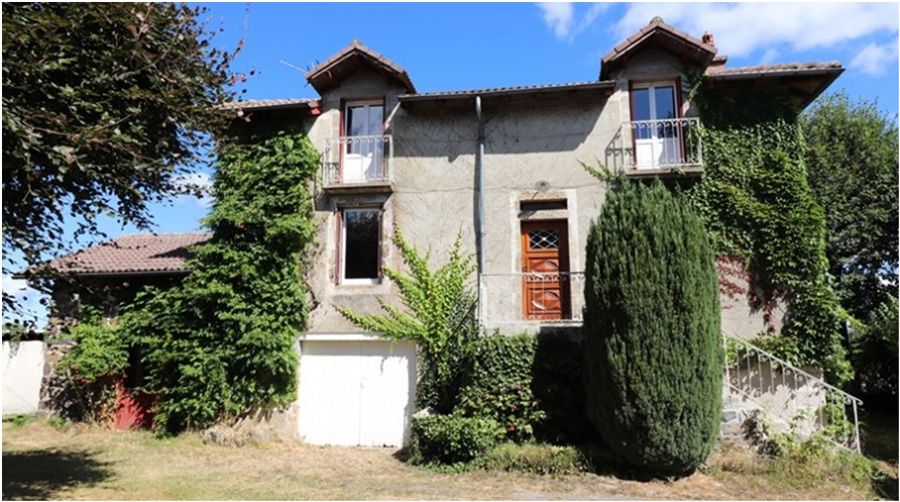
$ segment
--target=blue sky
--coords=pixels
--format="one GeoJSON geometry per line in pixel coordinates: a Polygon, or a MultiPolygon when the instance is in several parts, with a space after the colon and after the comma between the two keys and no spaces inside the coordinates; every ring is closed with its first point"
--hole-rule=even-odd
{"type": "MultiPolygon", "coordinates": [[[[839,60],[847,69],[829,90],[845,89],[850,95],[876,99],[883,110],[895,116],[898,109],[898,4],[869,4],[652,4],[532,3],[510,4],[343,4],[231,3],[206,5],[211,24],[225,29],[216,43],[231,50],[242,37],[245,45],[235,62],[234,70],[257,72],[246,84],[246,99],[318,96],[304,81],[303,72],[357,39],[406,68],[419,92],[440,90],[597,80],[601,56],[658,14],[669,23],[698,37],[707,30],[713,33],[720,53],[729,55],[728,66],[782,62],[839,60]]],[[[185,196],[151,208],[159,232],[181,232],[201,229],[200,220],[208,210],[208,201],[185,196]]],[[[9,270],[4,266],[3,289],[28,297],[27,304],[41,316],[36,296],[22,289],[23,283],[8,279],[9,270]]],[[[136,232],[109,219],[101,225],[110,236],[136,232]]],[[[205,168],[191,180],[202,183],[208,180],[210,170],[205,168]]]]}

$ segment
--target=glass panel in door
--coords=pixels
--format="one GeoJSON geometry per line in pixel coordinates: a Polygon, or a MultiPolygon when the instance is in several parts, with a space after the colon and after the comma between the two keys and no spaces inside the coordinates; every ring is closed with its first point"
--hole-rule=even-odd
{"type": "Polygon", "coordinates": [[[648,169],[681,163],[681,126],[677,120],[675,89],[673,85],[650,85],[632,89],[633,132],[635,144],[635,167],[648,169]]]}
{"type": "Polygon", "coordinates": [[[362,182],[383,179],[383,106],[379,104],[349,105],[346,110],[345,150],[343,166],[343,182],[362,182]]]}

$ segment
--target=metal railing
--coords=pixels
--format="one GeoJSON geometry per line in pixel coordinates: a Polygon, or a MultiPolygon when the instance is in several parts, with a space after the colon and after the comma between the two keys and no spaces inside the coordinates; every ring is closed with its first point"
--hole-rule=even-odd
{"type": "Polygon", "coordinates": [[[622,159],[621,166],[626,171],[653,169],[679,169],[703,167],[702,140],[699,133],[700,119],[696,117],[685,118],[630,121],[623,122],[620,132],[622,159]]]}
{"type": "Polygon", "coordinates": [[[857,452],[861,451],[858,414],[861,400],[827,383],[823,379],[795,366],[741,338],[723,332],[723,341],[726,357],[724,368],[725,390],[730,396],[748,402],[748,407],[758,409],[780,423],[782,428],[789,427],[791,432],[803,437],[818,433],[837,446],[857,452]]]}
{"type": "Polygon", "coordinates": [[[392,179],[393,141],[389,134],[379,136],[346,136],[326,139],[322,159],[322,183],[325,188],[329,187],[378,183],[390,183],[392,179]]]}
{"type": "Polygon", "coordinates": [[[584,278],[584,272],[524,272],[520,273],[491,273],[481,274],[480,281],[481,294],[480,317],[485,326],[497,327],[523,325],[568,323],[580,324],[582,319],[584,278]]]}

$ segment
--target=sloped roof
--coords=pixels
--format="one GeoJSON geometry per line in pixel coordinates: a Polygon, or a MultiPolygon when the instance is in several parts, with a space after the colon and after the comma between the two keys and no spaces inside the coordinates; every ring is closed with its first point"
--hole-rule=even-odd
{"type": "Polygon", "coordinates": [[[236,101],[224,104],[220,107],[224,110],[244,110],[248,111],[279,108],[312,108],[319,105],[319,100],[315,99],[301,98],[287,98],[283,99],[263,99],[236,101]]]}
{"type": "Polygon", "coordinates": [[[728,79],[735,78],[747,78],[804,75],[839,72],[843,71],[842,65],[837,61],[829,61],[827,62],[820,62],[768,64],[738,67],[710,66],[706,72],[708,78],[728,79]]]}
{"type": "Polygon", "coordinates": [[[381,72],[387,77],[400,83],[408,93],[415,93],[416,90],[408,74],[403,68],[379,53],[367,47],[357,40],[353,40],[349,45],[305,74],[306,78],[317,91],[321,93],[337,86],[341,80],[364,65],[371,67],[381,72]]]}
{"type": "Polygon", "coordinates": [[[755,87],[776,87],[787,90],[790,98],[797,110],[803,110],[845,71],[843,67],[838,61],[821,62],[769,64],[739,67],[711,66],[706,70],[705,78],[707,86],[712,89],[731,89],[738,90],[755,87]]]}
{"type": "Polygon", "coordinates": [[[406,100],[440,98],[467,97],[479,95],[483,96],[488,95],[527,93],[546,91],[591,89],[596,88],[610,88],[614,87],[614,82],[610,81],[600,81],[586,82],[534,85],[514,86],[474,89],[429,92],[414,94],[409,94],[398,96],[401,101],[406,100]]]}
{"type": "Polygon", "coordinates": [[[656,16],[649,23],[614,48],[602,58],[601,65],[600,80],[608,79],[611,71],[619,66],[632,54],[642,47],[652,44],[660,46],[669,51],[689,60],[694,61],[699,65],[705,67],[711,62],[717,52],[716,48],[664,22],[661,17],[656,16]]]}
{"type": "Polygon", "coordinates": [[[184,263],[188,256],[187,247],[207,241],[212,235],[208,233],[164,233],[162,234],[140,234],[126,235],[55,259],[29,270],[25,275],[41,275],[47,271],[71,275],[91,275],[153,273],[180,273],[189,272],[184,263]]]}

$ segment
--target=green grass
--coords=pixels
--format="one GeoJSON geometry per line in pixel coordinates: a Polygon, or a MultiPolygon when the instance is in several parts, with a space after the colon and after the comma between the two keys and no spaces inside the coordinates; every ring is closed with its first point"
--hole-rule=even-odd
{"type": "Polygon", "coordinates": [[[3,416],[2,421],[4,426],[4,430],[13,430],[24,426],[35,421],[38,417],[34,414],[11,414],[3,416]]]}

